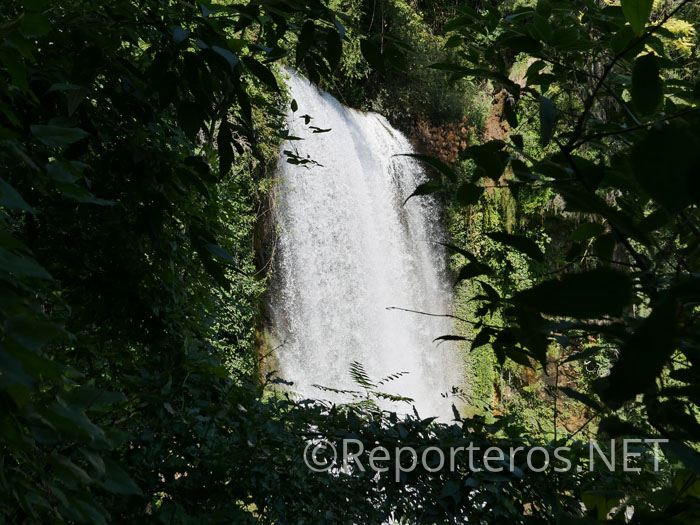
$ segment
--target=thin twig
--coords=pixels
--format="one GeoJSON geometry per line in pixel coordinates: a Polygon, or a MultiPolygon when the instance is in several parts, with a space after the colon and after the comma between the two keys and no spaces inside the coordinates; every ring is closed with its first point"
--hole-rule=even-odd
{"type": "Polygon", "coordinates": [[[598,414],[593,414],[595,415],[590,416],[575,432],[568,437],[568,441],[572,439],[586,427],[598,414]]]}
{"type": "Polygon", "coordinates": [[[500,326],[486,324],[481,321],[477,322],[466,319],[450,314],[437,314],[408,309],[397,307],[386,307],[386,310],[394,310],[401,311],[423,315],[427,316],[436,317],[451,318],[463,322],[477,326],[481,326],[496,329],[504,329],[500,326]]]}

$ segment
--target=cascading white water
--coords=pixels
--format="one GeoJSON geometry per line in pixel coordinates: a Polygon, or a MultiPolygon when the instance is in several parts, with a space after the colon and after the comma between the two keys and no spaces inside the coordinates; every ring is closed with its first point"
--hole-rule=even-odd
{"type": "MultiPolygon", "coordinates": [[[[308,156],[319,165],[291,165],[282,154],[279,169],[280,180],[275,192],[275,213],[278,233],[271,303],[273,329],[282,344],[276,352],[280,377],[295,382],[291,389],[305,397],[349,401],[313,387],[318,384],[339,389],[359,390],[349,374],[351,362],[358,361],[374,381],[404,370],[408,374],[380,386],[380,390],[413,398],[421,416],[449,416],[454,399],[441,396],[463,382],[462,363],[448,341],[437,348],[432,339],[453,332],[449,319],[386,309],[395,306],[429,313],[448,313],[452,294],[445,273],[444,255],[436,241],[442,240],[437,208],[432,198],[418,197],[403,202],[426,177],[416,160],[395,155],[413,152],[412,145],[381,116],[349,109],[302,78],[290,73],[289,87],[299,109],[287,117],[291,134],[305,140],[283,145],[283,149],[297,148],[301,158],[308,156]],[[332,131],[314,134],[311,126],[332,131]],[[303,114],[314,118],[307,125],[303,114]]],[[[382,407],[407,412],[410,406],[384,403],[382,407]]]]}

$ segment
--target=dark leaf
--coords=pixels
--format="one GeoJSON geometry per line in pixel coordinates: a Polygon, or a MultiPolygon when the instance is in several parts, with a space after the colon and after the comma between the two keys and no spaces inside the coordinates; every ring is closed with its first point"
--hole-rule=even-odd
{"type": "Polygon", "coordinates": [[[186,136],[189,140],[194,141],[201,128],[205,116],[203,108],[200,104],[188,101],[183,101],[178,107],[178,116],[180,124],[186,136]]]}
{"type": "Polygon", "coordinates": [[[655,55],[650,53],[636,59],[633,71],[631,92],[633,105],[641,115],[649,115],[655,113],[661,105],[663,100],[663,83],[660,77],[660,72],[655,55]]]}
{"type": "Polygon", "coordinates": [[[307,20],[302,27],[296,49],[296,63],[298,67],[307,55],[313,44],[315,37],[315,25],[313,21],[307,20]]]}
{"type": "Polygon", "coordinates": [[[616,416],[609,416],[602,420],[600,423],[598,431],[599,435],[604,434],[616,438],[620,436],[636,436],[643,435],[644,432],[633,424],[622,420],[616,416]]]}
{"type": "Polygon", "coordinates": [[[480,275],[488,275],[492,273],[492,270],[487,266],[480,263],[475,262],[471,262],[461,268],[458,274],[457,278],[455,282],[455,286],[459,283],[464,280],[470,279],[480,275]]]}
{"type": "Polygon", "coordinates": [[[402,72],[406,73],[408,70],[408,68],[404,54],[395,46],[390,46],[385,49],[385,61],[394,68],[402,72]]]}
{"type": "Polygon", "coordinates": [[[599,353],[601,349],[598,347],[592,347],[573,354],[565,359],[562,363],[572,362],[590,357],[599,353]]]}
{"type": "Polygon", "coordinates": [[[275,91],[279,93],[279,87],[276,78],[270,69],[251,57],[247,56],[242,58],[243,63],[249,71],[266,85],[275,91]]]}
{"type": "Polygon", "coordinates": [[[52,279],[51,275],[32,258],[28,256],[18,255],[10,252],[0,247],[0,267],[6,272],[14,273],[13,274],[50,280],[52,279]]]}
{"type": "Polygon", "coordinates": [[[528,36],[512,36],[502,39],[498,42],[501,46],[512,49],[516,52],[521,52],[531,54],[539,52],[542,48],[542,44],[538,41],[528,36]]]}
{"type": "Polygon", "coordinates": [[[127,399],[121,392],[113,392],[100,389],[91,384],[87,384],[73,388],[64,394],[63,398],[68,404],[81,410],[96,410],[123,402],[127,399]]]}
{"type": "Polygon", "coordinates": [[[32,134],[41,142],[47,146],[52,147],[59,147],[64,148],[89,136],[84,130],[77,128],[70,128],[48,125],[31,125],[32,134]]]}
{"type": "Polygon", "coordinates": [[[456,64],[448,63],[435,63],[427,67],[438,70],[442,71],[455,72],[459,72],[468,71],[468,69],[462,66],[456,64]]]}
{"type": "Polygon", "coordinates": [[[106,474],[105,480],[102,484],[104,489],[115,494],[126,495],[140,495],[141,491],[138,486],[123,468],[113,461],[105,459],[104,461],[106,474]]]}
{"type": "Polygon", "coordinates": [[[207,244],[205,247],[210,253],[223,260],[235,266],[236,262],[228,251],[222,248],[221,246],[213,244],[207,244]]]}
{"type": "Polygon", "coordinates": [[[467,206],[477,204],[484,191],[484,188],[468,182],[464,182],[457,190],[456,197],[457,201],[463,206],[467,206]]]}
{"type": "Polygon", "coordinates": [[[578,401],[579,401],[597,412],[601,412],[602,408],[594,399],[582,393],[572,389],[568,387],[558,387],[563,392],[569,397],[578,401]]]}
{"type": "Polygon", "coordinates": [[[606,268],[601,268],[590,271],[566,275],[560,279],[549,280],[516,294],[512,299],[518,304],[545,314],[581,318],[595,318],[607,315],[614,316],[621,315],[625,307],[631,304],[633,297],[632,282],[629,275],[621,272],[606,268]]]}
{"type": "Polygon", "coordinates": [[[483,281],[479,281],[479,283],[482,288],[484,292],[492,302],[498,302],[501,298],[498,292],[491,286],[483,281]]]}
{"type": "Polygon", "coordinates": [[[648,194],[672,213],[679,211],[693,202],[693,182],[696,177],[696,167],[700,157],[700,140],[685,126],[668,124],[662,127],[655,127],[640,141],[635,145],[632,155],[632,163],[636,180],[648,194]]]}
{"type": "Polygon", "coordinates": [[[473,146],[467,149],[465,153],[474,160],[479,170],[479,175],[488,177],[495,182],[499,181],[506,167],[508,156],[507,152],[503,151],[503,146],[506,144],[501,141],[490,141],[492,142],[479,146],[473,146]]]}
{"type": "Polygon", "coordinates": [[[420,184],[409,197],[407,197],[403,204],[405,205],[412,197],[426,195],[434,193],[443,189],[443,185],[439,182],[435,181],[430,181],[425,183],[420,184]]]}
{"type": "Polygon", "coordinates": [[[512,142],[518,149],[522,151],[524,147],[524,144],[523,137],[520,135],[515,134],[510,136],[512,142]]]}
{"type": "Polygon", "coordinates": [[[542,146],[548,145],[552,138],[557,115],[557,109],[553,102],[542,95],[540,98],[540,108],[539,112],[540,122],[540,142],[542,146]]]}
{"type": "Polygon", "coordinates": [[[680,441],[670,441],[667,443],[661,443],[660,446],[669,455],[679,460],[689,469],[698,474],[700,474],[700,454],[695,450],[680,441]]]}
{"type": "Polygon", "coordinates": [[[572,234],[572,239],[577,242],[581,242],[592,238],[597,236],[601,234],[605,231],[605,227],[598,223],[587,222],[580,225],[572,234]]]}
{"type": "Polygon", "coordinates": [[[200,250],[199,253],[202,265],[208,274],[213,277],[220,287],[225,290],[229,290],[231,285],[220,264],[213,260],[208,250],[206,251],[200,250]]]}
{"type": "Polygon", "coordinates": [[[230,125],[227,120],[220,124],[217,140],[217,144],[219,156],[219,172],[222,177],[229,173],[232,166],[234,157],[233,144],[233,137],[230,125]]]}
{"type": "Polygon", "coordinates": [[[189,30],[184,29],[180,26],[178,26],[173,29],[173,40],[175,44],[179,44],[184,41],[189,37],[189,30]]]}
{"type": "Polygon", "coordinates": [[[238,57],[234,53],[227,49],[223,48],[219,46],[212,46],[211,49],[226,60],[233,69],[238,65],[239,61],[238,57]]]}
{"type": "Polygon", "coordinates": [[[503,347],[506,356],[516,363],[528,367],[533,368],[532,364],[528,355],[525,351],[516,347],[509,345],[504,344],[503,347]]]}
{"type": "Polygon", "coordinates": [[[341,35],[334,31],[330,31],[327,36],[326,41],[326,46],[324,51],[324,55],[328,63],[331,70],[332,71],[336,69],[340,63],[342,55],[342,39],[341,35]]]}
{"type": "Polygon", "coordinates": [[[422,162],[434,168],[447,177],[447,179],[453,182],[457,181],[457,176],[453,170],[442,161],[434,157],[428,155],[416,154],[399,154],[395,156],[405,156],[413,158],[422,162]]]}
{"type": "Polygon", "coordinates": [[[643,392],[654,384],[656,378],[661,372],[664,365],[674,350],[674,342],[676,328],[675,301],[673,291],[668,291],[665,296],[653,309],[651,313],[641,324],[622,348],[619,359],[614,365],[610,373],[608,388],[602,392],[601,396],[606,403],[614,408],[619,406],[623,402],[633,398],[637,394],[643,392]]]}
{"type": "Polygon", "coordinates": [[[12,82],[23,91],[27,91],[29,87],[27,80],[26,67],[20,54],[14,49],[6,45],[7,46],[0,47],[0,62],[6,67],[12,78],[12,82]]]}
{"type": "Polygon", "coordinates": [[[493,334],[492,330],[488,328],[482,328],[480,332],[476,335],[470,347],[470,352],[482,346],[488,345],[493,334]]]}
{"type": "Polygon", "coordinates": [[[432,341],[434,342],[438,341],[442,342],[447,341],[465,341],[468,339],[462,336],[452,335],[445,335],[436,338],[432,341]]]}
{"type": "Polygon", "coordinates": [[[0,205],[1,205],[9,209],[25,211],[29,213],[35,214],[36,210],[28,204],[26,202],[16,190],[6,182],[0,178],[0,205]]]}
{"type": "Polygon", "coordinates": [[[456,495],[460,489],[459,484],[453,481],[449,481],[443,485],[440,493],[438,497],[440,499],[442,499],[456,495]]]}
{"type": "Polygon", "coordinates": [[[383,75],[386,75],[386,68],[384,58],[377,44],[373,40],[363,39],[360,43],[361,51],[362,55],[372,68],[383,75]]]}
{"type": "Polygon", "coordinates": [[[471,262],[479,263],[478,259],[470,252],[464,249],[457,246],[446,243],[439,242],[436,244],[439,244],[450,250],[463,256],[471,262]]]}

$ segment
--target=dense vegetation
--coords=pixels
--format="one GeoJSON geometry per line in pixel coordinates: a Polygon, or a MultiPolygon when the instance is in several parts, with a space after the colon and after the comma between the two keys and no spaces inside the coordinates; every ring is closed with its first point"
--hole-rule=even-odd
{"type": "MultiPolygon", "coordinates": [[[[447,2],[275,0],[249,3],[152,0],[69,1],[11,0],[0,5],[0,277],[0,520],[7,522],[198,522],[344,523],[423,522],[525,523],[623,520],[627,506],[634,506],[634,522],[698,522],[700,338],[698,320],[700,127],[696,4],[685,0],[447,2]],[[319,402],[295,403],[273,388],[278,379],[258,377],[258,333],[266,267],[259,228],[279,144],[288,137],[283,118],[287,104],[275,62],[298,68],[351,104],[382,111],[439,159],[422,157],[435,176],[413,198],[436,191],[444,196],[456,270],[458,333],[443,336],[464,341],[474,378],[466,410],[450,425],[382,412],[369,403],[333,407],[319,402]],[[395,479],[356,471],[313,475],[302,461],[306,440],[354,438],[387,446],[511,445],[552,447],[568,443],[573,465],[584,465],[588,456],[582,437],[667,437],[661,473],[641,464],[642,472],[537,472],[518,461],[512,473],[474,472],[463,458],[454,472],[418,470],[395,479]],[[453,132],[453,144],[434,140],[453,132]]],[[[375,385],[358,373],[371,401],[375,385]]]]}

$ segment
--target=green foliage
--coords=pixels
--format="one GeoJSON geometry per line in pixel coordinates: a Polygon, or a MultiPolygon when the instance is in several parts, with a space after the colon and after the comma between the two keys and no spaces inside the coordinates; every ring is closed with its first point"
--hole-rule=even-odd
{"type": "Polygon", "coordinates": [[[442,2],[431,2],[422,5],[402,0],[372,2],[365,0],[333,0],[328,5],[341,13],[348,29],[349,42],[346,43],[340,68],[332,82],[326,83],[325,87],[342,101],[351,105],[382,113],[393,122],[405,127],[412,125],[420,116],[435,122],[458,121],[465,115],[472,126],[481,126],[486,118],[485,100],[476,87],[464,80],[457,89],[452,89],[440,74],[425,67],[431,63],[443,60],[452,53],[442,49],[446,41],[440,30],[452,7],[442,2]]]}
{"type": "Polygon", "coordinates": [[[6,1],[0,8],[0,282],[0,520],[4,522],[333,523],[552,522],[605,519],[612,508],[634,504],[636,522],[692,522],[698,518],[698,288],[697,167],[700,163],[697,73],[687,53],[665,50],[673,34],[662,26],[679,18],[686,0],[647,12],[646,5],[519,1],[457,8],[436,2],[420,12],[413,3],[305,2],[282,0],[244,4],[112,0],[103,4],[6,1]],[[451,118],[477,112],[471,101],[477,84],[505,88],[513,104],[505,116],[515,129],[510,142],[493,141],[470,148],[456,168],[421,157],[443,176],[432,183],[456,196],[452,236],[469,250],[457,249],[452,262],[461,274],[456,312],[470,327],[455,337],[471,339],[472,401],[484,413],[523,369],[553,370],[555,382],[542,390],[553,399],[553,419],[535,386],[521,398],[519,417],[456,413],[453,424],[383,412],[369,401],[384,394],[357,364],[351,371],[364,390],[352,406],[296,401],[274,387],[282,380],[258,379],[254,339],[263,268],[254,259],[255,232],[267,164],[275,160],[280,140],[287,140],[275,61],[295,62],[313,80],[368,90],[348,94],[408,120],[431,108],[431,117],[451,118]],[[584,445],[560,433],[558,421],[579,406],[591,411],[601,436],[665,436],[672,440],[665,452],[672,467],[658,473],[536,472],[515,459],[516,469],[496,475],[472,466],[460,455],[456,469],[378,477],[359,468],[312,475],[302,459],[309,440],[359,439],[365,444],[364,465],[371,446],[499,447],[571,444],[569,459],[575,467],[586,462],[584,445]],[[518,220],[555,198],[568,214],[535,228],[518,220]],[[559,374],[580,362],[594,365],[579,390],[559,382],[559,374]],[[512,62],[529,63],[522,86],[510,79],[512,62]],[[543,423],[540,435],[519,424],[529,417],[543,423]],[[574,230],[570,217],[580,213],[586,222],[574,230]],[[381,81],[369,67],[387,73],[381,81]],[[459,15],[445,24],[447,11],[459,15]]]}
{"type": "Polygon", "coordinates": [[[330,11],[315,2],[298,8],[281,1],[274,7],[215,6],[210,4],[113,1],[97,7],[88,1],[56,5],[40,2],[5,2],[0,9],[0,152],[2,207],[0,253],[2,284],[0,370],[1,433],[0,518],[3,522],[81,522],[132,521],[146,516],[184,523],[190,516],[247,515],[245,493],[231,493],[225,483],[231,476],[216,459],[231,453],[233,427],[246,398],[222,364],[228,360],[255,375],[251,360],[256,302],[262,290],[253,261],[252,234],[264,164],[276,155],[279,103],[257,85],[274,90],[278,84],[266,62],[284,55],[280,38],[295,31],[287,16],[311,17],[338,34],[330,11]],[[252,30],[263,30],[261,39],[249,39],[252,30]]]}
{"type": "MultiPolygon", "coordinates": [[[[660,39],[672,37],[665,25],[683,15],[687,1],[669,2],[661,12],[652,11],[652,2],[622,2],[622,6],[593,3],[541,2],[507,11],[507,7],[458,8],[460,15],[446,25],[459,52],[459,61],[433,65],[454,79],[490,80],[514,102],[508,120],[514,128],[509,143],[496,141],[466,149],[474,167],[466,176],[471,183],[498,181],[495,191],[510,191],[516,198],[539,194],[553,201],[547,232],[570,225],[572,216],[589,220],[547,250],[548,273],[525,272],[534,282],[521,277],[515,288],[499,284],[496,294],[469,293],[479,305],[467,319],[476,346],[490,343],[498,358],[530,367],[534,359],[546,370],[554,358],[558,377],[561,351],[569,363],[592,358],[610,362],[609,377],[580,383],[588,392],[563,387],[568,398],[586,404],[600,422],[601,435],[654,435],[671,439],[665,454],[681,461],[687,469],[697,471],[700,442],[695,362],[698,346],[697,305],[698,229],[696,178],[700,162],[697,131],[700,120],[692,78],[699,70],[682,56],[668,52],[660,39]],[[522,85],[511,81],[511,56],[528,65],[522,85]],[[581,352],[581,340],[593,340],[599,345],[581,352]],[[673,389],[666,387],[669,380],[681,381],[673,389]],[[616,411],[626,423],[609,416],[616,411]]],[[[623,495],[646,509],[635,516],[635,520],[652,522],[670,514],[679,520],[695,520],[696,499],[687,509],[669,509],[669,499],[657,500],[633,479],[630,487],[614,498],[617,503],[623,495]]],[[[482,252],[471,237],[462,240],[478,258],[469,264],[487,265],[493,283],[504,277],[502,262],[482,252]]],[[[473,234],[473,215],[489,207],[483,199],[468,212],[473,234]]],[[[444,183],[442,188],[459,203],[457,187],[444,183]]],[[[594,517],[604,519],[610,505],[606,503],[594,517]]],[[[585,497],[582,502],[589,508],[597,504],[585,497]]],[[[560,416],[554,396],[554,419],[560,416]]],[[[510,244],[521,252],[525,246],[510,244]]]]}
{"type": "Polygon", "coordinates": [[[653,4],[653,0],[621,0],[622,11],[630,24],[636,35],[641,35],[650,16],[653,4]]]}

